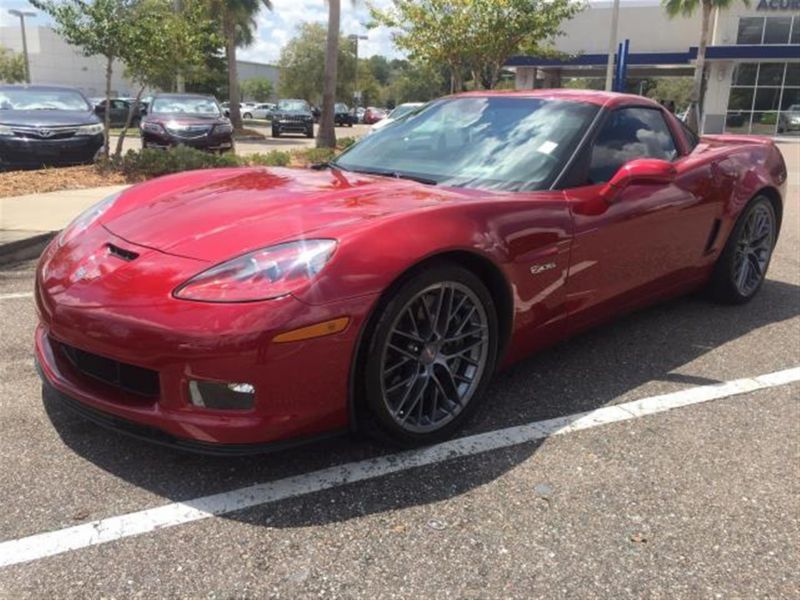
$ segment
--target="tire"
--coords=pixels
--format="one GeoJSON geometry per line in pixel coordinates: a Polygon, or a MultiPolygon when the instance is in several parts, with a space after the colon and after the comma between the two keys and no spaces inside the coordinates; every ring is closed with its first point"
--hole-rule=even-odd
{"type": "Polygon", "coordinates": [[[711,297],[718,302],[729,304],[742,304],[751,300],[763,285],[777,237],[777,220],[774,208],[769,199],[760,195],[753,198],[741,213],[714,268],[708,288],[711,297]]]}
{"type": "Polygon", "coordinates": [[[272,130],[272,136],[273,138],[277,138],[281,137],[281,133],[279,129],[275,127],[273,127],[272,130]]]}
{"type": "Polygon", "coordinates": [[[251,113],[246,113],[243,115],[243,119],[251,119],[253,118],[251,113]]]}
{"type": "Polygon", "coordinates": [[[305,135],[306,135],[307,138],[313,138],[314,136],[314,132],[313,127],[308,130],[307,130],[305,135]]]}
{"type": "Polygon", "coordinates": [[[478,409],[482,394],[495,369],[498,344],[498,323],[495,306],[489,291],[476,275],[460,266],[444,262],[435,264],[407,278],[397,286],[391,296],[376,312],[376,324],[366,343],[366,362],[360,387],[364,401],[359,415],[364,431],[380,440],[405,447],[413,447],[435,443],[450,437],[478,409]],[[430,322],[439,323],[432,332],[430,322]]]}

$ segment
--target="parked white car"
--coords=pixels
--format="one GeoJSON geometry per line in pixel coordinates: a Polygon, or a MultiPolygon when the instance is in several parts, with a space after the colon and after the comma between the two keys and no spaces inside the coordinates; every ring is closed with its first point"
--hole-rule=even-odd
{"type": "Polygon", "coordinates": [[[271,120],[273,111],[277,106],[273,103],[260,103],[255,105],[246,112],[243,118],[267,120],[271,120]]]}
{"type": "Polygon", "coordinates": [[[417,102],[412,102],[408,103],[404,103],[397,106],[383,119],[371,126],[370,133],[371,133],[380,129],[391,123],[422,106],[425,103],[417,102]]]}

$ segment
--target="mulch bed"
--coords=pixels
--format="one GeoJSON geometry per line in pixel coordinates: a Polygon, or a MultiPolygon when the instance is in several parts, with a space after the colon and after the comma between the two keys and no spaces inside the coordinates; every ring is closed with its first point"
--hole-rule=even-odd
{"type": "Polygon", "coordinates": [[[0,172],[0,197],[5,197],[48,192],[71,189],[77,189],[115,185],[128,183],[122,174],[114,172],[101,173],[95,166],[83,166],[60,168],[47,168],[43,169],[0,172]]]}

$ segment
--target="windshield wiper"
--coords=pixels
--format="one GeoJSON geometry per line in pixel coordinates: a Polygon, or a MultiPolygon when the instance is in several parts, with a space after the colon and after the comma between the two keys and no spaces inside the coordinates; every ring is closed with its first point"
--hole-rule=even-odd
{"type": "Polygon", "coordinates": [[[437,185],[438,181],[433,179],[397,171],[370,170],[368,169],[355,169],[354,171],[359,173],[389,177],[392,177],[396,179],[404,179],[413,181],[427,185],[437,185]]]}

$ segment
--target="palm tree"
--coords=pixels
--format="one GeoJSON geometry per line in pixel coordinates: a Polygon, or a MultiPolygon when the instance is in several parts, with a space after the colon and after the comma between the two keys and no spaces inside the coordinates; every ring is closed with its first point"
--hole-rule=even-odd
{"type": "MultiPolygon", "coordinates": [[[[701,34],[698,49],[693,84],[690,96],[690,103],[686,119],[687,125],[695,131],[699,131],[701,116],[701,100],[703,85],[703,78],[705,67],[706,48],[709,40],[711,17],[714,10],[724,10],[729,8],[736,0],[662,0],[662,4],[665,8],[669,17],[673,18],[679,15],[686,17],[692,16],[699,5],[702,11],[701,28],[701,34]]],[[[741,0],[745,5],[749,7],[749,0],[741,0]]]]}
{"type": "Polygon", "coordinates": [[[240,95],[236,59],[236,50],[238,46],[248,46],[253,42],[256,25],[256,16],[262,6],[271,11],[273,7],[272,0],[211,0],[212,11],[221,23],[228,71],[230,118],[235,129],[241,129],[243,125],[240,110],[240,95]]]}
{"type": "Polygon", "coordinates": [[[316,143],[317,147],[334,148],[336,144],[334,117],[334,110],[337,75],[337,66],[341,5],[339,0],[328,0],[329,12],[323,83],[322,107],[316,143]]]}

